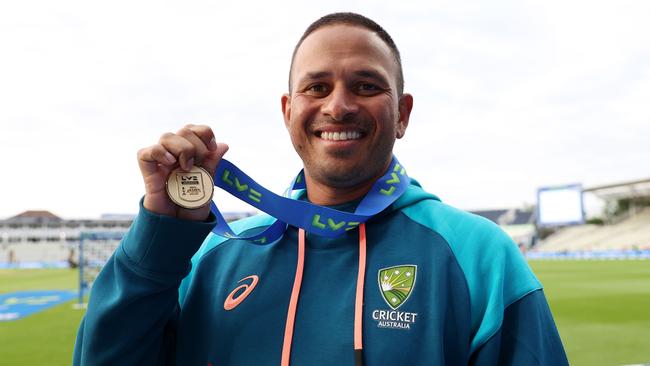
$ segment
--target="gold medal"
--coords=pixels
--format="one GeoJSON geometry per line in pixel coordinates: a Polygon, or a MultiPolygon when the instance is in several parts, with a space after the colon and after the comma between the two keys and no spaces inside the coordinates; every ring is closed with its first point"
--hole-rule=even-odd
{"type": "Polygon", "coordinates": [[[179,206],[188,209],[198,209],[208,204],[212,199],[214,188],[214,181],[210,174],[203,168],[194,165],[189,172],[184,171],[178,168],[171,172],[166,183],[166,187],[168,195],[173,202],[179,206]]]}

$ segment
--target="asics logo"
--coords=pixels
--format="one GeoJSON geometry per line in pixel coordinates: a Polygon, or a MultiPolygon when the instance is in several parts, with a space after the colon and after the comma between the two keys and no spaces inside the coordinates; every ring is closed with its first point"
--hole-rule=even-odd
{"type": "Polygon", "coordinates": [[[248,280],[252,280],[251,284],[247,283],[242,284],[237,287],[229,294],[224,303],[224,309],[227,311],[231,310],[238,306],[253,290],[256,286],[260,278],[256,275],[252,275],[241,279],[238,283],[248,280]]]}

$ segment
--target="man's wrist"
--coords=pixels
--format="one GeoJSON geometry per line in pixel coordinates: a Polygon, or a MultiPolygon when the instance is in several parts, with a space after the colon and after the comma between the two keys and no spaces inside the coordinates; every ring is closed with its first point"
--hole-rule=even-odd
{"type": "Polygon", "coordinates": [[[125,237],[122,244],[123,249],[130,262],[144,270],[162,273],[185,273],[188,269],[190,259],[199,248],[216,223],[216,217],[211,212],[206,220],[200,221],[189,220],[153,213],[144,207],[141,200],[139,213],[125,237]]]}

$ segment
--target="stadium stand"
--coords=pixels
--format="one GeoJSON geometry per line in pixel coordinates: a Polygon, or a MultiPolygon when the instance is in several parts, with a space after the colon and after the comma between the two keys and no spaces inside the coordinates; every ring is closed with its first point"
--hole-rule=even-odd
{"type": "MultiPolygon", "coordinates": [[[[0,220],[0,268],[13,268],[56,267],[67,266],[71,258],[77,256],[80,240],[81,233],[106,232],[124,232],[129,228],[135,215],[103,215],[98,219],[74,219],[70,220],[61,218],[48,211],[26,211],[20,214],[4,220],[0,220]]],[[[252,215],[248,212],[225,212],[224,217],[228,221],[252,215]]]]}
{"type": "Polygon", "coordinates": [[[71,250],[75,250],[69,246],[65,244],[54,244],[40,243],[38,244],[11,244],[4,246],[0,250],[0,258],[8,258],[10,252],[13,251],[14,255],[14,262],[65,262],[68,258],[71,250]]]}
{"type": "MultiPolygon", "coordinates": [[[[615,209],[613,213],[604,219],[604,225],[585,224],[554,229],[554,233],[540,242],[535,209],[508,209],[472,211],[473,213],[484,217],[501,226],[527,255],[581,252],[599,252],[612,250],[627,251],[646,251],[650,257],[650,178],[641,180],[612,184],[584,189],[582,194],[594,194],[615,209]]],[[[79,251],[81,233],[116,232],[124,232],[131,224],[133,215],[104,215],[99,219],[65,220],[47,211],[27,211],[5,220],[0,220],[0,267],[67,266],[79,251]]],[[[227,221],[249,216],[250,212],[223,213],[227,221]]]]}
{"type": "Polygon", "coordinates": [[[581,225],[562,229],[545,239],[540,244],[535,250],[541,252],[587,251],[620,249],[621,250],[641,250],[650,249],[650,209],[646,209],[641,212],[622,221],[612,225],[581,225]]]}
{"type": "Polygon", "coordinates": [[[644,179],[629,182],[612,184],[585,189],[582,194],[594,194],[604,202],[611,212],[605,214],[603,225],[588,224],[561,228],[543,240],[533,251],[539,253],[594,252],[619,251],[650,251],[650,179],[644,179]]]}

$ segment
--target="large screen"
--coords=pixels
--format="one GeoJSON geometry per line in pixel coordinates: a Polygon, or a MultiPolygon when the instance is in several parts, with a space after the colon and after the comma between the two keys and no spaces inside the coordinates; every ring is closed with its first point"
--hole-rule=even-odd
{"type": "Polygon", "coordinates": [[[579,183],[570,185],[551,187],[546,187],[538,189],[537,200],[537,217],[538,225],[543,226],[559,226],[585,223],[584,222],[583,196],[582,187],[579,183]]]}

